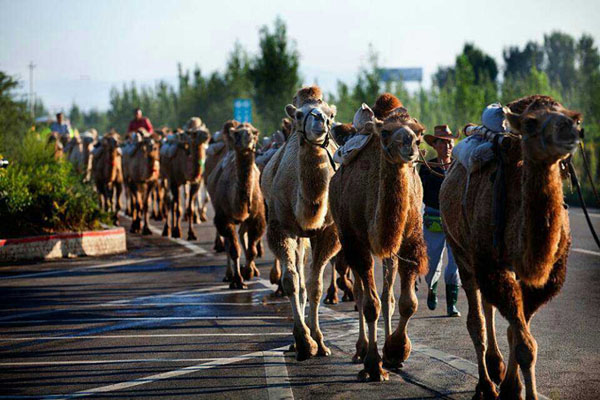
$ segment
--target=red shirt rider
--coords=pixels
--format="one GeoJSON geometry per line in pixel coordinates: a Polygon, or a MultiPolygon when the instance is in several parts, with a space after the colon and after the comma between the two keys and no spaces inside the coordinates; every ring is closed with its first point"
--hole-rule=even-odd
{"type": "Polygon", "coordinates": [[[143,128],[149,133],[153,133],[153,128],[151,123],[148,118],[142,116],[142,112],[140,108],[136,108],[134,112],[135,112],[135,118],[131,121],[129,125],[128,132],[136,132],[138,129],[143,128]]]}

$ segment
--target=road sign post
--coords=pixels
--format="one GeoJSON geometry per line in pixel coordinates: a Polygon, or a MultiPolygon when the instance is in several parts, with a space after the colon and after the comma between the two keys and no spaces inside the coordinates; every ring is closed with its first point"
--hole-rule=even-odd
{"type": "Polygon", "coordinates": [[[251,101],[252,100],[248,99],[239,98],[234,100],[234,119],[241,123],[245,122],[252,123],[252,108],[251,101]]]}

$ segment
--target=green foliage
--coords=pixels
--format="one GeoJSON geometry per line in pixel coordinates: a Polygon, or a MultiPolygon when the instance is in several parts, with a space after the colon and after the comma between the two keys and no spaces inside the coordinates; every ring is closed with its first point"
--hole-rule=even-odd
{"type": "Polygon", "coordinates": [[[0,227],[0,237],[14,237],[61,231],[79,231],[99,228],[99,222],[110,222],[108,216],[100,210],[97,195],[89,184],[82,183],[81,176],[74,172],[70,163],[61,159],[57,160],[54,156],[52,147],[39,138],[36,132],[29,132],[23,136],[23,140],[6,155],[11,163],[8,169],[0,170],[0,219],[3,223],[0,227]]]}
{"type": "Polygon", "coordinates": [[[28,129],[32,121],[27,111],[26,102],[14,99],[12,92],[20,85],[17,81],[0,70],[0,153],[6,154],[6,149],[11,147],[18,140],[20,135],[28,129]]]}

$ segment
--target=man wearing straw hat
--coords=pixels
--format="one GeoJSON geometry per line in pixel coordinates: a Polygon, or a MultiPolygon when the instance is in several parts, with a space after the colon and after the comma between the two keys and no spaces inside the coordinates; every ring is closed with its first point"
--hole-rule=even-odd
{"type": "Polygon", "coordinates": [[[424,220],[424,237],[426,241],[429,263],[429,271],[425,279],[428,286],[427,306],[431,310],[435,310],[437,306],[437,286],[442,270],[443,252],[447,249],[448,264],[445,269],[445,274],[447,313],[448,317],[459,317],[460,313],[456,307],[460,283],[460,277],[450,248],[446,242],[445,235],[442,229],[439,208],[439,193],[445,174],[451,163],[451,155],[455,137],[447,125],[439,125],[434,128],[434,135],[424,135],[425,141],[436,151],[437,157],[428,161],[429,166],[422,165],[419,173],[423,186],[423,201],[425,205],[424,220]]]}

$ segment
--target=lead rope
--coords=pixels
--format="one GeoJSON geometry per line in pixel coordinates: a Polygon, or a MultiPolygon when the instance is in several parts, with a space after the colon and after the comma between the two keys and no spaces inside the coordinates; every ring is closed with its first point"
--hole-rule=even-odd
{"type": "Polygon", "coordinates": [[[571,157],[568,158],[567,164],[569,171],[571,182],[573,186],[575,186],[586,220],[595,242],[599,249],[600,247],[600,241],[596,233],[591,221],[590,217],[588,213],[587,207],[582,194],[580,185],[574,166],[573,166],[571,157]]]}
{"type": "MultiPolygon", "coordinates": [[[[600,198],[595,187],[591,173],[588,160],[584,150],[583,142],[581,140],[579,143],[580,151],[582,155],[583,160],[585,169],[597,204],[597,206],[600,206],[600,198]]],[[[582,132],[582,136],[583,138],[583,134],[582,132]]]]}
{"type": "Polygon", "coordinates": [[[317,116],[312,113],[314,109],[304,117],[303,124],[301,132],[305,141],[314,146],[319,147],[324,149],[328,157],[328,159],[334,171],[337,172],[337,167],[333,158],[328,148],[328,146],[331,136],[331,130],[328,131],[324,140],[321,144],[311,141],[306,135],[306,125],[309,115],[317,116]]]}
{"type": "Polygon", "coordinates": [[[418,151],[419,155],[422,160],[423,161],[416,161],[423,164],[428,168],[431,173],[439,177],[444,178],[445,178],[445,175],[433,170],[432,168],[426,160],[421,152],[422,151],[418,151]]]}

